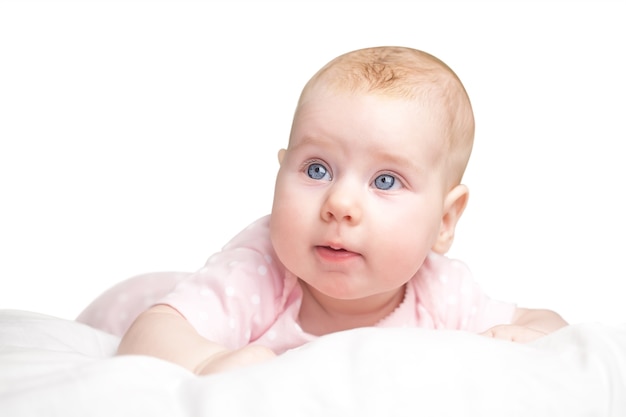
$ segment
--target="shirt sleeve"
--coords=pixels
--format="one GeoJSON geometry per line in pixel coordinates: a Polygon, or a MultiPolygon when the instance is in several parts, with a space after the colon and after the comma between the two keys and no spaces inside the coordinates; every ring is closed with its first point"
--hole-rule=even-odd
{"type": "Polygon", "coordinates": [[[269,241],[268,222],[265,218],[254,223],[228,243],[223,250],[210,257],[203,268],[178,284],[173,291],[160,300],[157,304],[167,304],[180,312],[203,337],[231,349],[243,347],[261,336],[274,322],[284,298],[284,270],[276,259],[269,241]]]}

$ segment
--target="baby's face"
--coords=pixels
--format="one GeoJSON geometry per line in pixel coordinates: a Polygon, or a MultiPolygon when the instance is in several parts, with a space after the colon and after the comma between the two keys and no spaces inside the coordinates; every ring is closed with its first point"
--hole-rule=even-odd
{"type": "Polygon", "coordinates": [[[301,105],[296,114],[289,147],[283,154],[277,179],[271,222],[271,238],[278,256],[288,269],[319,292],[334,299],[360,299],[395,292],[414,275],[437,240],[442,217],[446,189],[442,154],[443,130],[430,110],[413,102],[367,94],[335,94],[325,93],[312,96],[301,105]]]}

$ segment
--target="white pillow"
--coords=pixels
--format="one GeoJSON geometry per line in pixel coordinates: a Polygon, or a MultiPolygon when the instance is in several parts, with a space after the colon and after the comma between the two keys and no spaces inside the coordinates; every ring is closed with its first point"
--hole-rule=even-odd
{"type": "Polygon", "coordinates": [[[169,417],[174,416],[412,416],[549,417],[626,416],[626,327],[595,324],[572,325],[527,345],[490,339],[464,332],[435,330],[366,328],[331,334],[260,365],[206,377],[198,377],[177,366],[154,358],[137,356],[113,357],[119,338],[79,323],[28,312],[0,311],[0,408],[2,416],[88,416],[92,415],[169,417]]]}

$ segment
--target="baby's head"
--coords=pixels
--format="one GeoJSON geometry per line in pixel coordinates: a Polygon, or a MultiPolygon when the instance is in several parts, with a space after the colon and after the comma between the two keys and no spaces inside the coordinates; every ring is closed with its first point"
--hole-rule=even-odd
{"type": "Polygon", "coordinates": [[[450,187],[460,183],[472,150],[474,135],[474,118],[469,98],[463,85],[457,75],[442,61],[426,52],[404,47],[374,47],[349,52],[334,59],[319,70],[304,87],[297,105],[295,121],[302,105],[320,93],[333,93],[366,94],[385,98],[406,100],[412,102],[422,108],[428,108],[442,128],[444,135],[438,138],[447,167],[445,171],[450,178],[446,181],[450,187]]]}
{"type": "Polygon", "coordinates": [[[314,75],[304,88],[296,108],[288,148],[279,152],[280,167],[277,177],[270,226],[272,243],[281,262],[311,288],[333,299],[361,299],[382,294],[396,293],[418,270],[430,251],[445,253],[452,244],[455,228],[467,202],[468,189],[460,183],[472,148],[474,124],[471,106],[464,88],[456,75],[442,62],[429,54],[408,48],[381,47],[354,51],[334,59],[314,75]]]}

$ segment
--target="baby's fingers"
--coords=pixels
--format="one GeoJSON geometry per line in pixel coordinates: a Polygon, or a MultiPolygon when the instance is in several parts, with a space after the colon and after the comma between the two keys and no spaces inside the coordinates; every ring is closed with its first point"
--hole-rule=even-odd
{"type": "Polygon", "coordinates": [[[499,325],[491,328],[481,334],[481,335],[497,339],[506,340],[522,343],[530,342],[543,336],[547,333],[527,327],[516,325],[499,325]]]}

